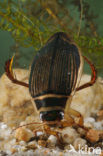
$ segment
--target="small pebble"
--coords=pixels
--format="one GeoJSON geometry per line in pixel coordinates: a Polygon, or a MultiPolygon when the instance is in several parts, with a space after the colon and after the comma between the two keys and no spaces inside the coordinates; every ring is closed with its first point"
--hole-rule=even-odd
{"type": "MultiPolygon", "coordinates": [[[[103,130],[98,130],[99,136],[101,140],[103,141],[103,130]]],[[[103,143],[103,142],[102,142],[102,143],[103,143]]]]}
{"type": "Polygon", "coordinates": [[[62,151],[61,153],[60,151],[59,156],[63,156],[64,155],[62,151]]]}
{"type": "Polygon", "coordinates": [[[103,156],[103,150],[100,155],[101,156],[103,156]]]}
{"type": "Polygon", "coordinates": [[[77,130],[80,135],[81,136],[85,136],[86,132],[83,128],[78,128],[77,130]]]}
{"type": "Polygon", "coordinates": [[[18,149],[16,150],[21,149],[21,145],[14,145],[13,148],[18,149]]]}
{"type": "MultiPolygon", "coordinates": [[[[5,151],[7,156],[7,154],[10,155],[12,154],[10,150],[7,150],[5,151]]],[[[2,156],[3,156],[3,155],[2,154],[2,156]]]]}
{"type": "Polygon", "coordinates": [[[27,146],[26,147],[26,148],[31,149],[36,149],[37,148],[36,143],[35,141],[30,141],[32,142],[29,142],[27,146]]]}
{"type": "Polygon", "coordinates": [[[46,155],[50,152],[49,149],[45,149],[47,150],[44,150],[43,154],[44,152],[44,155],[46,155]]]}
{"type": "Polygon", "coordinates": [[[25,146],[26,144],[26,142],[25,141],[21,141],[18,143],[22,146],[25,146]]]}
{"type": "Polygon", "coordinates": [[[29,149],[24,146],[22,146],[21,149],[21,151],[25,152],[26,151],[29,149]]]}
{"type": "Polygon", "coordinates": [[[27,143],[29,144],[27,145],[36,145],[37,144],[36,141],[32,141],[27,143]]]}
{"type": "Polygon", "coordinates": [[[93,129],[91,128],[93,128],[93,123],[91,123],[87,122],[87,124],[85,121],[84,126],[84,127],[89,128],[93,129]]]}
{"type": "Polygon", "coordinates": [[[99,139],[99,132],[97,130],[91,129],[87,132],[86,138],[92,143],[94,143],[98,141],[99,139]]]}
{"type": "Polygon", "coordinates": [[[57,137],[53,135],[50,135],[48,139],[52,144],[56,144],[57,142],[57,137]]]}
{"type": "Polygon", "coordinates": [[[6,129],[7,127],[6,123],[5,125],[4,123],[2,126],[1,124],[1,129],[6,129]]]}
{"type": "Polygon", "coordinates": [[[89,123],[87,122],[91,123],[95,122],[95,119],[91,117],[88,117],[84,119],[84,123],[89,123]]]}
{"type": "Polygon", "coordinates": [[[15,138],[20,141],[26,141],[26,142],[30,140],[34,135],[32,131],[26,128],[18,128],[15,133],[15,138]]]}
{"type": "Polygon", "coordinates": [[[17,151],[17,149],[16,148],[12,148],[10,149],[12,154],[16,153],[17,151]]]}
{"type": "Polygon", "coordinates": [[[94,122],[94,128],[98,130],[99,130],[103,129],[102,124],[102,122],[94,122]]]}
{"type": "Polygon", "coordinates": [[[16,145],[16,139],[14,137],[10,142],[10,144],[14,145],[15,143],[16,145]]]}
{"type": "Polygon", "coordinates": [[[93,125],[95,121],[95,119],[91,117],[87,117],[89,118],[85,118],[84,121],[84,126],[88,128],[93,128],[93,125]]]}
{"type": "Polygon", "coordinates": [[[54,148],[57,142],[57,137],[53,135],[50,135],[47,141],[47,147],[50,148],[54,148]]]}
{"type": "Polygon", "coordinates": [[[34,150],[28,150],[27,152],[27,156],[34,156],[33,151],[34,150]]]}
{"type": "Polygon", "coordinates": [[[64,142],[65,143],[72,144],[77,137],[79,137],[79,135],[76,131],[76,130],[70,127],[68,127],[62,130],[62,138],[64,142]]]}
{"type": "Polygon", "coordinates": [[[99,116],[103,117],[103,110],[101,110],[97,112],[97,116],[98,116],[101,117],[99,116]]]}
{"type": "Polygon", "coordinates": [[[44,134],[43,133],[42,131],[38,131],[36,134],[38,135],[36,136],[40,136],[44,134]]]}

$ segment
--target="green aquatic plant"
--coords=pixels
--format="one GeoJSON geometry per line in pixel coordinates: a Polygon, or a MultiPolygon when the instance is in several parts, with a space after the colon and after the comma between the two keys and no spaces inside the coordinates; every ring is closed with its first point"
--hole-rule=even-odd
{"type": "MultiPolygon", "coordinates": [[[[63,1],[59,1],[53,0],[53,3],[49,0],[42,1],[40,0],[9,0],[4,0],[0,2],[0,29],[10,32],[15,41],[16,45],[21,48],[22,47],[33,47],[36,51],[40,49],[45,43],[50,36],[54,33],[58,31],[64,31],[70,35],[70,36],[79,46],[82,49],[83,55],[89,56],[92,61],[95,62],[96,68],[100,71],[98,72],[102,72],[103,64],[102,57],[103,59],[103,37],[99,37],[94,28],[94,25],[90,23],[90,28],[89,32],[86,32],[85,27],[83,29],[82,24],[84,21],[83,16],[87,10],[82,7],[86,4],[81,0],[80,0],[79,4],[80,8],[79,12],[80,18],[76,26],[76,20],[74,14],[74,19],[70,14],[70,13],[66,7],[67,4],[63,1]]],[[[75,1],[73,1],[75,7],[77,5],[75,1]]],[[[25,51],[25,57],[28,55],[27,51],[26,53],[25,51]]],[[[21,52],[21,56],[23,54],[24,56],[24,52],[21,52]]],[[[91,20],[88,17],[89,21],[91,20]]]]}
{"type": "Polygon", "coordinates": [[[39,47],[40,49],[40,45],[43,45],[44,41],[45,41],[46,37],[50,36],[50,34],[52,31],[51,32],[49,28],[48,30],[48,25],[42,20],[38,19],[33,16],[28,16],[25,12],[25,10],[21,9],[20,8],[18,4],[11,0],[12,1],[8,1],[0,2],[0,28],[7,31],[11,32],[12,37],[14,38],[16,42],[20,44],[20,45],[24,47],[28,47],[32,46],[35,47],[36,51],[39,47]]]}

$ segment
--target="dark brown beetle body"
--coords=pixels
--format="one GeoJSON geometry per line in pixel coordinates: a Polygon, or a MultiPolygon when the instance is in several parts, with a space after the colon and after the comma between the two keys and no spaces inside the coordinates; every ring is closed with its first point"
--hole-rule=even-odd
{"type": "Polygon", "coordinates": [[[79,83],[81,77],[83,64],[82,57],[80,51],[76,45],[72,42],[66,34],[62,32],[58,32],[51,37],[46,44],[37,54],[34,58],[33,63],[31,67],[31,71],[29,83],[29,88],[31,96],[33,97],[36,105],[36,107],[40,114],[40,118],[43,120],[48,121],[52,121],[59,120],[63,119],[64,114],[64,110],[66,106],[66,102],[69,97],[69,96],[73,95],[79,83]]]}
{"type": "Polygon", "coordinates": [[[13,83],[27,87],[29,87],[29,90],[33,100],[34,108],[36,104],[37,113],[38,111],[40,114],[40,119],[47,122],[52,124],[57,123],[55,124],[60,123],[63,127],[71,125],[75,122],[74,121],[71,116],[79,117],[80,119],[78,123],[81,127],[83,124],[83,119],[82,115],[78,112],[70,108],[70,104],[75,91],[78,91],[82,89],[90,86],[94,84],[96,80],[96,71],[94,65],[84,56],[82,56],[80,51],[76,44],[72,42],[69,38],[66,33],[62,32],[57,32],[59,33],[54,34],[47,42],[45,46],[41,49],[40,50],[34,58],[31,68],[29,83],[29,84],[26,83],[18,80],[14,77],[12,69],[13,57],[5,63],[5,70],[8,77],[13,83]],[[83,85],[78,87],[81,78],[83,66],[83,58],[84,58],[86,62],[90,65],[92,72],[91,80],[83,85]],[[67,100],[68,98],[69,102],[68,104],[67,100]],[[64,117],[64,121],[62,120],[64,117]]]}

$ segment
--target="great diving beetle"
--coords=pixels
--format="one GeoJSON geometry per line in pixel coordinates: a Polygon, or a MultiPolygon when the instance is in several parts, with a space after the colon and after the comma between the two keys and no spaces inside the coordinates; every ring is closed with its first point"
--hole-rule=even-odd
{"type": "Polygon", "coordinates": [[[40,115],[40,119],[43,121],[51,122],[52,121],[61,121],[67,117],[66,121],[67,120],[69,120],[67,116],[71,114],[78,117],[82,117],[79,112],[76,111],[71,109],[69,105],[66,103],[68,99],[71,99],[75,92],[87,87],[88,87],[94,84],[96,80],[96,71],[94,66],[86,57],[81,54],[80,50],[76,44],[70,40],[70,39],[66,33],[62,32],[58,32],[51,36],[50,38],[44,46],[44,47],[39,50],[35,56],[33,62],[31,66],[30,78],[29,79],[29,84],[27,84],[16,79],[14,77],[12,73],[12,64],[13,58],[7,61],[5,65],[5,70],[7,75],[12,82],[29,88],[30,93],[35,103],[37,110],[38,111],[40,115]],[[79,87],[78,86],[82,75],[83,65],[83,58],[90,65],[92,72],[91,81],[79,87]]]}

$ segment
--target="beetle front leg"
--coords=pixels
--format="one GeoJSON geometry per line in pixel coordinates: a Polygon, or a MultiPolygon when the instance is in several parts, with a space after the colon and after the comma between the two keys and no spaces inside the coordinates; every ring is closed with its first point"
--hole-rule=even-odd
{"type": "Polygon", "coordinates": [[[78,91],[85,88],[92,86],[96,81],[97,77],[97,72],[95,68],[95,67],[87,57],[83,56],[85,60],[89,65],[91,69],[92,73],[91,77],[91,81],[86,83],[82,85],[77,88],[76,87],[76,91],[78,91]]]}
{"type": "Polygon", "coordinates": [[[68,111],[70,115],[72,115],[78,118],[79,118],[79,122],[77,124],[82,127],[83,125],[83,116],[77,111],[71,108],[68,110],[68,111]]]}
{"type": "Polygon", "coordinates": [[[8,78],[14,83],[22,86],[29,87],[29,84],[26,83],[18,80],[14,77],[12,69],[12,67],[14,56],[12,58],[7,61],[6,60],[5,67],[5,71],[8,78]]]}
{"type": "Polygon", "coordinates": [[[70,109],[70,105],[72,100],[72,96],[68,96],[70,97],[68,98],[64,112],[64,119],[65,120],[61,121],[61,123],[63,126],[64,127],[72,126],[74,123],[74,119],[69,115],[71,115],[69,111],[70,109]]]}
{"type": "Polygon", "coordinates": [[[64,116],[64,120],[62,122],[61,120],[61,125],[63,128],[72,126],[74,123],[75,123],[73,118],[67,114],[65,112],[64,116]]]}
{"type": "Polygon", "coordinates": [[[44,127],[43,127],[45,132],[47,133],[45,134],[52,135],[53,135],[57,137],[58,141],[60,141],[60,137],[59,136],[60,132],[59,132],[52,130],[51,129],[48,125],[44,125],[44,127]]]}

